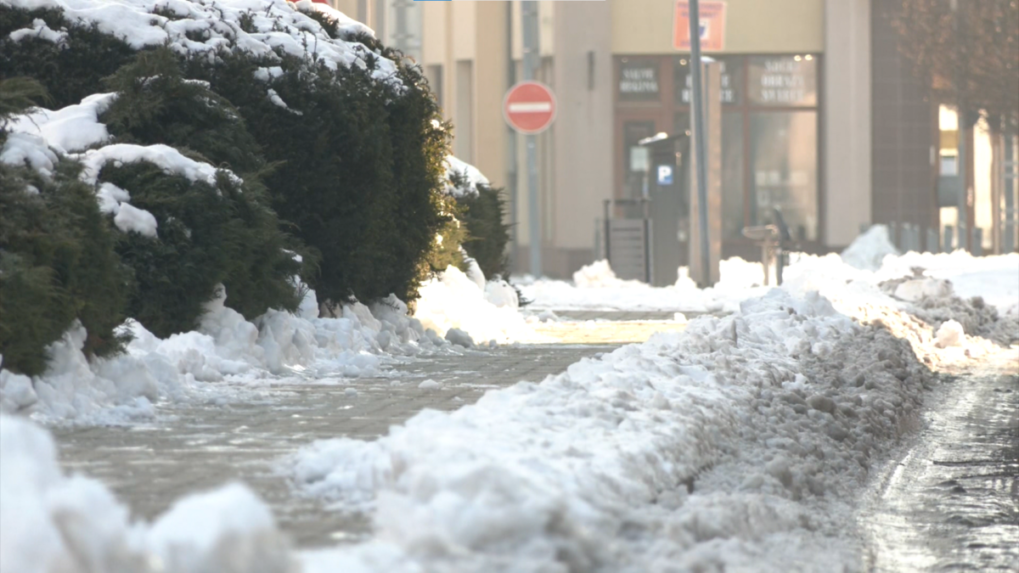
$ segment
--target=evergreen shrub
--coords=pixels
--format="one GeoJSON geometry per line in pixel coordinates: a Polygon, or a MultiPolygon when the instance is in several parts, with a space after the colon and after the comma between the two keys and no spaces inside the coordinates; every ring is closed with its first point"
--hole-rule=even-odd
{"type": "Polygon", "coordinates": [[[116,233],[100,212],[92,188],[78,180],[79,167],[75,162],[61,161],[50,179],[27,167],[0,165],[0,352],[3,356],[3,368],[28,375],[40,374],[46,367],[46,346],[58,340],[77,318],[88,331],[84,351],[90,355],[107,356],[120,350],[126,339],[113,331],[125,318],[124,311],[130,276],[115,252],[116,233]]]}
{"type": "Polygon", "coordinates": [[[509,278],[509,262],[506,250],[510,238],[509,225],[505,223],[506,203],[502,190],[479,184],[476,195],[464,195],[457,200],[462,206],[462,218],[467,230],[463,245],[469,256],[476,260],[483,273],[489,278],[501,277],[509,278]]]}
{"type": "Polygon", "coordinates": [[[221,283],[226,287],[227,305],[251,320],[271,308],[296,310],[302,295],[290,280],[300,272],[301,265],[288,252],[288,237],[280,231],[275,214],[262,203],[258,189],[243,187],[221,170],[214,186],[202,180],[193,181],[183,176],[168,174],[153,164],[143,161],[118,166],[108,165],[101,170],[100,179],[128,191],[133,206],[150,212],[156,218],[158,240],[130,232],[121,234],[117,243],[117,253],[133,271],[135,284],[127,309],[129,315],[160,337],[195,329],[200,322],[204,304],[216,296],[216,286],[221,283]]]}

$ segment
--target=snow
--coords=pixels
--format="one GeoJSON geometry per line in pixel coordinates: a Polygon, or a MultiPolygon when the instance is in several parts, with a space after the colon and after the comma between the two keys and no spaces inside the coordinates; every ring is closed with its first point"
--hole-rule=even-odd
{"type": "Polygon", "coordinates": [[[656,288],[639,281],[618,279],[606,260],[597,261],[578,270],[573,277],[573,283],[547,279],[517,279],[525,298],[532,300],[531,308],[543,310],[611,310],[640,311],[731,312],[736,310],[740,301],[763,294],[767,289],[763,285],[763,271],[760,264],[748,262],[736,257],[720,262],[721,281],[713,287],[699,290],[684,268],[680,268],[680,278],[674,286],[656,288]]]}
{"type": "MultiPolygon", "coordinates": [[[[934,381],[911,347],[882,328],[862,325],[842,314],[818,294],[796,295],[777,289],[743,303],[734,316],[696,318],[685,332],[659,335],[644,344],[627,346],[598,359],[573,364],[564,374],[487,393],[479,402],[451,413],[424,411],[376,441],[339,439],[315,442],[285,462],[296,485],[306,494],[322,497],[323,502],[372,512],[376,542],[387,543],[409,563],[426,570],[486,571],[495,570],[608,570],[618,571],[731,569],[784,571],[791,562],[811,564],[807,570],[857,569],[853,538],[840,537],[839,521],[848,509],[844,499],[865,481],[871,461],[915,424],[923,389],[934,381]]],[[[907,316],[888,312],[884,319],[902,329],[917,329],[907,316]]],[[[927,333],[922,351],[940,354],[927,333]]]]}
{"type": "Polygon", "coordinates": [[[133,144],[114,144],[95,149],[88,150],[80,157],[84,169],[81,176],[82,180],[91,184],[96,184],[100,172],[107,163],[120,165],[145,161],[154,164],[168,174],[183,176],[192,181],[202,181],[215,187],[217,174],[221,172],[227,174],[236,184],[241,184],[242,180],[231,172],[224,169],[218,169],[209,164],[193,160],[185,156],[174,148],[163,144],[144,146],[133,144]]]}
{"type": "Polygon", "coordinates": [[[145,210],[138,209],[127,203],[121,203],[114,218],[114,223],[118,229],[124,232],[136,232],[144,236],[151,238],[157,238],[157,221],[151,213],[145,210]]]}
{"type": "Polygon", "coordinates": [[[41,137],[47,144],[62,154],[79,152],[106,141],[110,137],[105,125],[99,122],[98,116],[105,112],[116,99],[116,94],[110,93],[88,95],[80,104],[73,105],[54,111],[40,108],[36,108],[30,113],[10,118],[7,127],[8,131],[29,134],[41,137]]]}
{"type": "Polygon", "coordinates": [[[36,170],[46,177],[51,177],[59,159],[58,155],[48,147],[42,138],[34,135],[22,133],[8,133],[6,140],[0,150],[0,161],[8,165],[26,167],[36,170]]]}
{"type": "Polygon", "coordinates": [[[877,270],[857,269],[838,256],[795,256],[781,288],[756,287],[761,267],[735,259],[723,266],[723,285],[697,293],[685,285],[660,290],[618,279],[604,263],[583,270],[568,287],[572,293],[597,293],[602,304],[616,304],[627,292],[661,301],[686,290],[709,304],[736,305],[736,312],[724,317],[700,316],[683,332],[658,334],[649,341],[572,365],[561,375],[488,392],[479,402],[454,412],[424,411],[373,442],[342,438],[311,443],[283,463],[298,490],[331,506],[370,513],[376,533],[370,542],[315,555],[316,563],[333,559],[354,569],[370,567],[369,555],[386,554],[392,570],[484,571],[501,570],[609,570],[616,571],[713,570],[787,571],[793,562],[799,570],[857,570],[863,567],[852,527],[853,497],[866,480],[871,467],[917,424],[923,395],[936,381],[930,371],[1015,354],[1019,340],[1019,311],[1000,312],[980,299],[963,300],[941,274],[973,287],[968,296],[1019,289],[1019,256],[977,258],[957,254],[885,256],[877,270]]]}
{"type": "Polygon", "coordinates": [[[474,346],[474,341],[470,335],[466,332],[457,328],[451,328],[446,332],[445,339],[453,344],[467,348],[470,348],[474,346]]]}
{"type": "Polygon", "coordinates": [[[848,264],[856,268],[867,270],[878,270],[882,265],[883,258],[888,255],[898,255],[899,253],[892,243],[890,237],[888,227],[884,225],[873,225],[867,231],[856,238],[851,245],[844,250],[841,255],[843,260],[848,264]]]}
{"type": "Polygon", "coordinates": [[[20,29],[10,33],[8,37],[14,42],[19,42],[27,38],[35,38],[65,47],[67,35],[66,31],[56,31],[48,27],[43,19],[34,19],[31,28],[20,29]]]}
{"type": "Polygon", "coordinates": [[[515,291],[504,281],[485,282],[479,270],[475,271],[484,287],[456,267],[450,266],[436,277],[425,282],[419,290],[421,297],[417,302],[414,315],[426,329],[431,329],[444,336],[454,328],[470,336],[466,339],[459,338],[464,342],[470,339],[481,341],[495,340],[499,343],[530,341],[538,341],[540,338],[527,323],[517,308],[515,291]]]}
{"type": "Polygon", "coordinates": [[[409,316],[407,306],[394,298],[369,308],[357,302],[337,310],[338,316],[318,316],[313,290],[307,294],[300,316],[272,309],[251,323],[225,305],[226,293],[221,286],[217,297],[208,303],[198,331],[176,334],[162,340],[131,319],[121,327],[133,336],[125,354],[89,362],[82,350],[86,333],[78,324],[49,348],[51,357],[47,371],[33,379],[0,369],[0,411],[23,414],[42,422],[72,422],[78,424],[125,424],[154,417],[158,401],[206,400],[209,396],[226,396],[270,378],[280,383],[301,383],[327,377],[359,378],[379,375],[393,356],[456,352],[451,344],[433,331],[426,331],[421,322],[409,316]]]}
{"type": "Polygon", "coordinates": [[[458,197],[467,196],[477,196],[479,186],[489,186],[491,182],[477,168],[451,155],[447,155],[444,162],[446,173],[446,179],[444,191],[447,195],[458,197]],[[457,176],[463,177],[465,181],[463,186],[457,186],[453,184],[453,179],[457,176]]]}
{"type": "MultiPolygon", "coordinates": [[[[903,256],[870,248],[879,243],[883,232],[877,225],[847,249],[858,254],[868,252],[879,262],[878,267],[863,269],[847,262],[845,253],[822,257],[790,253],[790,264],[783,270],[785,283],[800,285],[800,291],[840,289],[848,282],[856,283],[858,289],[880,291],[880,283],[912,276],[914,267],[923,269],[922,275],[901,284],[894,291],[882,294],[879,303],[898,307],[902,301],[917,303],[924,299],[967,298],[978,296],[1002,314],[1019,313],[1019,252],[1006,255],[977,257],[962,251],[939,254],[910,252],[903,256]],[[895,302],[883,294],[893,295],[899,302],[895,302]]],[[[699,289],[688,279],[685,267],[680,269],[680,277],[675,286],[653,287],[639,281],[621,281],[606,261],[595,262],[575,272],[572,283],[557,280],[517,277],[515,279],[525,297],[533,301],[530,307],[535,310],[619,310],[619,311],[735,312],[740,302],[766,293],[761,265],[735,257],[720,262],[721,282],[706,289],[699,289]]]]}
{"type": "MultiPolygon", "coordinates": [[[[100,32],[118,37],[136,50],[162,45],[182,55],[215,57],[223,51],[245,53],[274,62],[281,61],[279,52],[300,58],[319,62],[332,69],[355,66],[367,70],[369,57],[376,59],[376,67],[371,73],[372,77],[400,92],[403,88],[396,75],[396,63],[372,52],[360,42],[347,40],[357,33],[373,35],[371,29],[332,9],[306,1],[292,5],[282,0],[232,0],[228,2],[210,2],[182,0],[7,0],[13,8],[61,10],[69,21],[86,26],[95,25],[100,32]],[[319,11],[338,21],[341,34],[347,39],[332,39],[319,23],[304,12],[319,11]]],[[[39,33],[34,26],[15,32],[19,38],[39,33]]]]}
{"type": "Polygon", "coordinates": [[[956,347],[961,346],[965,341],[965,333],[961,324],[954,320],[948,320],[941,325],[938,329],[935,336],[936,344],[939,348],[956,347]]]}
{"type": "Polygon", "coordinates": [[[211,492],[192,495],[181,499],[153,524],[129,522],[129,512],[102,483],[83,476],[65,476],[58,467],[56,446],[47,432],[20,417],[0,416],[0,503],[0,573],[47,573],[55,571],[121,571],[125,572],[162,571],[173,573],[212,571],[227,573],[287,571],[291,557],[285,540],[277,530],[270,510],[245,487],[236,483],[211,492]]]}

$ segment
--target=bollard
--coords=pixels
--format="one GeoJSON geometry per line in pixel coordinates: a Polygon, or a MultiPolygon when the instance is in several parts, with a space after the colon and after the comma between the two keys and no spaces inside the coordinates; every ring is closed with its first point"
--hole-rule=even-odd
{"type": "Polygon", "coordinates": [[[747,227],[743,228],[742,233],[745,237],[754,241],[761,247],[761,261],[764,278],[764,286],[770,286],[770,271],[773,263],[776,267],[776,282],[781,285],[781,260],[782,254],[779,243],[780,231],[776,225],[762,225],[764,226],[747,227]]]}
{"type": "Polygon", "coordinates": [[[947,224],[944,228],[944,235],[943,252],[950,253],[953,249],[954,240],[953,233],[953,226],[947,224]]]}

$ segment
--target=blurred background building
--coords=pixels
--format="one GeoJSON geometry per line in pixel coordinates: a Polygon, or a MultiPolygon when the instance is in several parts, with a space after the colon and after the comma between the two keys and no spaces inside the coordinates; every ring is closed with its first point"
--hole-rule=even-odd
{"type": "MultiPolygon", "coordinates": [[[[935,98],[899,48],[903,38],[893,21],[908,0],[726,0],[722,49],[706,52],[722,64],[723,256],[758,257],[756,248],[740,236],[743,227],[769,222],[773,207],[781,211],[801,249],[819,253],[842,249],[871,223],[891,224],[896,244],[912,249],[961,248],[984,253],[1016,250],[1019,182],[1014,179],[1019,144],[985,119],[962,121],[954,106],[935,98]]],[[[598,222],[605,198],[637,198],[648,192],[646,156],[637,143],[658,133],[679,134],[689,129],[688,54],[673,47],[675,0],[608,0],[601,2],[539,2],[540,69],[536,76],[555,91],[559,110],[553,126],[538,136],[543,267],[547,276],[566,277],[598,256],[598,222]]],[[[370,25],[385,43],[403,50],[423,67],[446,117],[455,124],[454,154],[480,168],[496,186],[505,188],[514,225],[513,258],[517,271],[527,270],[528,212],[522,141],[506,124],[501,113],[504,94],[521,77],[521,2],[417,2],[410,0],[334,0],[334,7],[370,25]]]]}

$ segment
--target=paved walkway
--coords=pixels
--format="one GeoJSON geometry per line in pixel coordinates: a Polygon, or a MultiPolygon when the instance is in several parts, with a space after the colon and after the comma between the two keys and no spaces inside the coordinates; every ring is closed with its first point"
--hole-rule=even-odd
{"type": "Polygon", "coordinates": [[[227,405],[182,404],[165,406],[158,422],[134,427],[105,427],[55,430],[64,466],[102,480],[140,517],[152,520],[182,495],[212,488],[233,480],[243,480],[271,505],[282,527],[300,547],[319,546],[357,539],[370,531],[364,516],[325,511],[318,501],[296,498],[274,466],[282,456],[315,440],[338,437],[375,438],[425,408],[452,410],[477,400],[487,389],[507,386],[521,380],[540,381],[579,360],[616,348],[610,345],[545,345],[537,346],[503,347],[457,356],[422,358],[396,368],[402,374],[395,378],[352,380],[349,385],[282,385],[252,390],[251,400],[227,405]],[[422,390],[417,385],[426,378],[442,382],[442,389],[422,390]]]}

